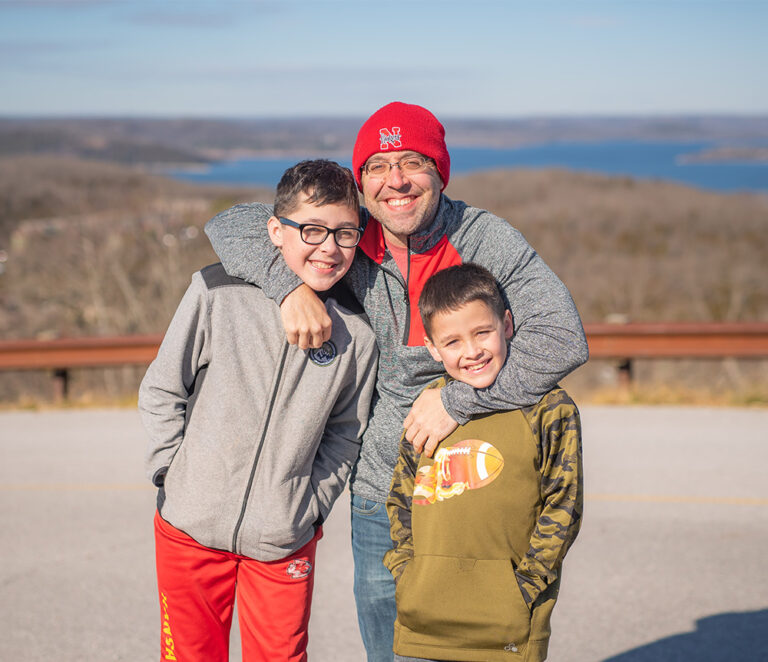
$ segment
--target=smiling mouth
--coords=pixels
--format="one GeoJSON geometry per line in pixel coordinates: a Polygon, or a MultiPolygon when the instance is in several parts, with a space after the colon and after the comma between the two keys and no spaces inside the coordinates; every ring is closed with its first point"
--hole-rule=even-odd
{"type": "Polygon", "coordinates": [[[321,271],[331,271],[335,269],[337,265],[334,263],[330,263],[315,261],[309,261],[309,264],[314,268],[321,271]]]}
{"type": "Polygon", "coordinates": [[[490,360],[485,360],[485,361],[467,366],[463,366],[463,370],[470,372],[479,372],[485,368],[490,362],[490,360]]]}
{"type": "Polygon", "coordinates": [[[386,204],[391,207],[403,207],[413,202],[415,198],[411,196],[405,198],[391,199],[386,200],[386,204]]]}

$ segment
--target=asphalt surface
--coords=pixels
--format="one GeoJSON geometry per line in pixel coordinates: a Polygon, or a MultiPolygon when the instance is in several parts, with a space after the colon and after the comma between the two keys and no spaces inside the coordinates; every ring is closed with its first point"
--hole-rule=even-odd
{"type": "MultiPolygon", "coordinates": [[[[582,407],[587,503],[582,531],[565,564],[560,600],[554,614],[549,661],[561,662],[768,661],[768,411],[737,409],[582,407]]],[[[135,411],[0,412],[0,659],[4,662],[158,660],[159,614],[154,585],[152,522],[155,495],[143,475],[144,434],[135,411]]],[[[348,499],[344,495],[328,521],[319,549],[308,658],[316,662],[362,662],[365,658],[359,638],[353,601],[348,499]]],[[[240,660],[237,630],[233,632],[232,660],[240,660]]]]}

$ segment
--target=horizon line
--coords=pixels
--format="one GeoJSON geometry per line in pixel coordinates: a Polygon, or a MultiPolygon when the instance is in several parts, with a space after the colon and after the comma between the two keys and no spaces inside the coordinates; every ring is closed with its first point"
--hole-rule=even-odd
{"type": "MultiPolygon", "coordinates": [[[[214,114],[126,113],[101,113],[86,111],[75,113],[4,113],[0,110],[0,120],[74,120],[83,119],[148,120],[195,120],[218,121],[276,121],[346,120],[357,121],[369,115],[337,114],[322,113],[303,115],[254,114],[250,115],[235,114],[229,115],[214,114]]],[[[458,114],[440,114],[440,120],[507,121],[529,120],[620,119],[718,119],[739,118],[768,119],[768,110],[762,111],[685,111],[617,112],[536,113],[496,115],[458,114]]]]}

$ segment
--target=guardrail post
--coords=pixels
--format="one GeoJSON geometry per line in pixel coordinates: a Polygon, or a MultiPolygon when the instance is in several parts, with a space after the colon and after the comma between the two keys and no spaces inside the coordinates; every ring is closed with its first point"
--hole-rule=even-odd
{"type": "Polygon", "coordinates": [[[630,394],[632,383],[632,360],[628,358],[620,361],[617,367],[618,371],[618,389],[624,394],[630,394]]]}
{"type": "Polygon", "coordinates": [[[58,368],[53,371],[54,401],[57,404],[61,404],[67,402],[69,393],[69,371],[65,368],[58,368]]]}

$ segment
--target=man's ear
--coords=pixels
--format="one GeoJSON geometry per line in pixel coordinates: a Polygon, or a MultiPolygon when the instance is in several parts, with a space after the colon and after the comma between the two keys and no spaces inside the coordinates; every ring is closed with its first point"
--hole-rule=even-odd
{"type": "Polygon", "coordinates": [[[435,347],[428,337],[425,334],[424,339],[424,343],[429,352],[434,360],[438,362],[442,363],[442,359],[440,355],[435,347]]]}
{"type": "Polygon", "coordinates": [[[503,317],[504,325],[504,331],[505,339],[509,340],[513,337],[514,333],[514,324],[510,310],[505,310],[504,319],[503,317]]]}
{"type": "Polygon", "coordinates": [[[281,248],[283,244],[283,239],[282,235],[283,229],[282,225],[276,216],[271,216],[267,222],[269,238],[276,247],[281,248]]]}

